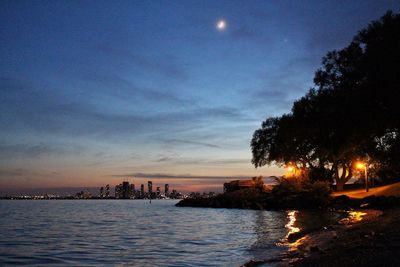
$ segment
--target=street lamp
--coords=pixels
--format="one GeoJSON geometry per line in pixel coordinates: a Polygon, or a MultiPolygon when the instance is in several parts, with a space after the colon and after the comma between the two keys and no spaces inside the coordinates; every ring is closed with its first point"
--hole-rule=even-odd
{"type": "Polygon", "coordinates": [[[356,168],[362,170],[364,170],[365,178],[365,184],[366,192],[370,191],[369,190],[368,183],[367,165],[365,164],[367,163],[359,162],[356,164],[356,168]]]}
{"type": "Polygon", "coordinates": [[[294,164],[290,163],[289,164],[287,167],[287,171],[289,176],[295,176],[296,174],[296,167],[292,165],[294,164]]]}

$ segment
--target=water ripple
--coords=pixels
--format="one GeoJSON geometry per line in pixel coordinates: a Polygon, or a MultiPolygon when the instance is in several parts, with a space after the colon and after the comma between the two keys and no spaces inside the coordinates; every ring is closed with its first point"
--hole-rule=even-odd
{"type": "Polygon", "coordinates": [[[18,264],[63,266],[72,265],[99,266],[103,265],[130,266],[238,266],[251,259],[272,257],[283,252],[286,248],[274,245],[288,233],[285,226],[288,222],[287,212],[242,210],[189,208],[178,208],[174,206],[177,201],[153,201],[151,205],[146,201],[64,200],[62,201],[0,201],[0,241],[0,265],[11,265],[18,264]]]}

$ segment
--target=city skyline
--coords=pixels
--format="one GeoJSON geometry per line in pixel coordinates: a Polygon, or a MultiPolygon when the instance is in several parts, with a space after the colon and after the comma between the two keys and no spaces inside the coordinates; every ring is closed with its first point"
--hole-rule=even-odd
{"type": "MultiPolygon", "coordinates": [[[[133,190],[148,192],[148,182],[152,182],[157,189],[159,187],[165,191],[165,185],[171,190],[175,190],[182,193],[188,193],[197,192],[204,193],[211,192],[220,193],[224,191],[224,183],[232,181],[236,179],[243,180],[249,180],[251,177],[234,177],[222,179],[221,180],[214,178],[208,178],[213,179],[213,183],[219,180],[220,184],[212,184],[212,186],[202,185],[198,187],[196,186],[188,186],[177,183],[175,184],[165,183],[166,179],[157,180],[153,183],[154,180],[143,180],[128,178],[121,180],[115,184],[108,184],[93,186],[62,187],[34,187],[36,188],[19,187],[12,189],[4,190],[0,188],[0,197],[12,196],[35,195],[40,195],[53,194],[63,196],[69,196],[74,195],[78,192],[83,191],[89,191],[93,196],[101,195],[101,190],[106,197],[106,192],[108,191],[109,196],[115,196],[115,188],[126,182],[133,186],[133,190]]],[[[271,185],[276,183],[277,176],[264,177],[263,181],[267,185],[271,185]]]]}
{"type": "Polygon", "coordinates": [[[267,2],[252,1],[246,2],[233,1],[203,2],[190,1],[150,2],[60,2],[2,1],[0,12],[0,55],[0,91],[0,193],[47,188],[74,188],[97,187],[103,184],[115,185],[125,177],[144,184],[150,179],[156,184],[166,184],[183,191],[213,191],[228,180],[262,176],[282,175],[285,171],[275,166],[255,169],[251,162],[250,140],[254,131],[266,117],[277,116],[290,111],[291,103],[303,95],[312,86],[314,73],[327,51],[343,48],[357,32],[372,20],[377,19],[388,9],[399,10],[400,6],[397,1],[339,1],[332,2],[308,1],[308,5],[291,1],[267,2]]]}

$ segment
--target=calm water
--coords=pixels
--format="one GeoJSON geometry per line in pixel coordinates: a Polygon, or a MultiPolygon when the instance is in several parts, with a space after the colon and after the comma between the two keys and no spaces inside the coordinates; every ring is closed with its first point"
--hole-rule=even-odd
{"type": "MultiPolygon", "coordinates": [[[[39,265],[73,265],[172,266],[238,266],[252,259],[264,259],[279,255],[287,250],[284,244],[279,245],[289,231],[289,212],[263,211],[227,209],[179,208],[174,206],[176,201],[155,200],[151,204],[146,201],[136,200],[54,200],[46,201],[2,200],[0,204],[0,265],[22,264],[39,265]]],[[[297,213],[298,221],[312,222],[313,227],[319,227],[333,218],[330,214],[324,217],[310,213],[297,213]]],[[[300,227],[309,227],[304,224],[300,227]]]]}

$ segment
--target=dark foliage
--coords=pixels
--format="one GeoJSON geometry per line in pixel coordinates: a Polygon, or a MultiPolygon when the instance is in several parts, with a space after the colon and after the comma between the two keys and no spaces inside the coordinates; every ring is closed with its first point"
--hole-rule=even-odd
{"type": "Polygon", "coordinates": [[[202,197],[194,198],[188,198],[180,201],[176,206],[205,207],[222,208],[231,208],[254,209],[265,209],[267,201],[266,201],[268,194],[257,189],[243,189],[235,191],[217,195],[218,196],[207,198],[200,198],[202,197]]]}
{"type": "Polygon", "coordinates": [[[330,190],[327,183],[321,182],[312,183],[306,182],[300,184],[294,181],[284,180],[270,192],[266,192],[256,189],[244,189],[222,194],[209,198],[188,198],[183,200],[176,204],[177,206],[227,208],[258,209],[276,210],[287,209],[313,209],[326,208],[330,202],[330,190]]]}
{"type": "Polygon", "coordinates": [[[336,210],[367,209],[389,209],[400,205],[400,197],[371,196],[361,199],[353,199],[344,195],[332,198],[330,195],[329,190],[325,183],[318,182],[313,184],[305,185],[301,187],[290,183],[283,183],[272,192],[268,193],[252,189],[245,189],[208,198],[189,198],[181,200],[176,206],[181,207],[196,207],[219,208],[258,209],[273,210],[288,210],[315,209],[336,210]]]}
{"type": "Polygon", "coordinates": [[[354,162],[358,160],[368,161],[374,168],[374,174],[386,179],[400,178],[400,21],[400,15],[387,12],[379,21],[375,21],[356,35],[351,43],[342,50],[329,52],[323,59],[322,66],[315,74],[314,82],[315,86],[303,97],[294,103],[291,112],[280,117],[267,118],[262,124],[261,128],[255,131],[251,143],[253,157],[252,162],[257,167],[269,164],[285,165],[290,162],[294,164],[313,180],[336,181],[339,189],[353,176],[354,162]]]}

